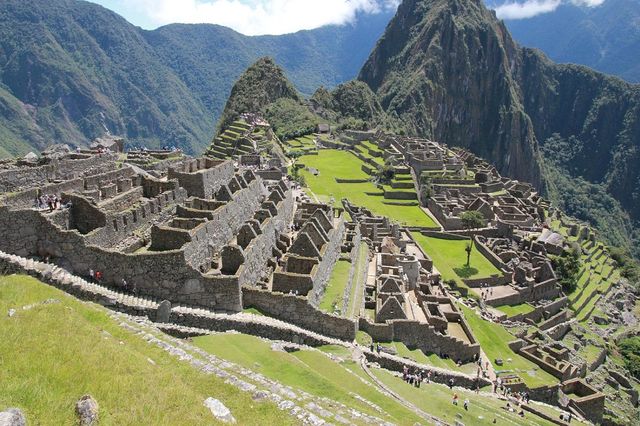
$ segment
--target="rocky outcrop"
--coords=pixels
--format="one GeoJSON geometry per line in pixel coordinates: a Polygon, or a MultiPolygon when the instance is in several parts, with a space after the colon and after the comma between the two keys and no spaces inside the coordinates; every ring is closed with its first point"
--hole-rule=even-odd
{"type": "Polygon", "coordinates": [[[405,123],[409,133],[423,135],[451,145],[465,147],[495,163],[502,173],[530,182],[539,187],[542,181],[533,127],[523,107],[512,71],[519,61],[518,49],[503,24],[477,0],[406,0],[400,6],[397,13],[358,77],[368,83],[379,96],[385,109],[392,115],[396,115],[405,123]]]}

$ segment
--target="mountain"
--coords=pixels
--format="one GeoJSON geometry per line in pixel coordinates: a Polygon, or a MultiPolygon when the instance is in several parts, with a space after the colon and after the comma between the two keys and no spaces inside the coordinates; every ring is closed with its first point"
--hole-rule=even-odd
{"type": "Polygon", "coordinates": [[[260,59],[250,66],[240,77],[233,87],[221,118],[219,128],[223,129],[239,118],[240,114],[247,112],[259,112],[272,103],[282,98],[289,99],[299,103],[301,99],[292,83],[288,80],[282,68],[275,64],[272,58],[266,57],[260,59]]]}
{"type": "Polygon", "coordinates": [[[501,172],[533,183],[579,218],[598,223],[612,243],[638,249],[632,242],[633,228],[640,222],[640,87],[578,65],[559,65],[552,62],[538,50],[520,47],[513,40],[504,24],[478,0],[404,0],[358,76],[377,93],[385,110],[407,122],[408,130],[449,144],[465,147],[495,163],[501,172]]]}
{"type": "Polygon", "coordinates": [[[640,8],[640,0],[606,0],[598,7],[588,7],[572,2],[562,2],[554,12],[541,14],[528,19],[506,20],[506,24],[515,39],[524,46],[538,48],[545,52],[554,62],[582,64],[602,72],[618,76],[630,82],[640,82],[640,8]]]}
{"type": "Polygon", "coordinates": [[[310,96],[319,85],[332,87],[355,76],[390,18],[392,12],[360,15],[354,25],[332,26],[280,36],[248,37],[221,26],[209,25],[171,25],[148,32],[132,25],[116,14],[95,4],[73,0],[3,0],[0,4],[0,156],[14,155],[41,149],[54,142],[85,144],[107,131],[124,136],[132,143],[156,146],[167,144],[179,146],[190,153],[200,152],[210,141],[233,83],[250,64],[262,56],[272,56],[283,66],[298,89],[310,96]]]}

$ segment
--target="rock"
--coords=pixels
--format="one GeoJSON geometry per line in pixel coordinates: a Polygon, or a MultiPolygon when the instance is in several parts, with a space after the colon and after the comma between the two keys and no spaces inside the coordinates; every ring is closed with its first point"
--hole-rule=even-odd
{"type": "Polygon", "coordinates": [[[593,317],[594,322],[599,325],[605,325],[609,324],[609,320],[606,318],[595,315],[593,317]]]}
{"type": "Polygon", "coordinates": [[[230,410],[220,401],[214,398],[210,397],[204,401],[204,405],[206,406],[217,419],[226,423],[236,423],[235,419],[232,415],[230,410]]]}
{"type": "Polygon", "coordinates": [[[167,300],[163,300],[159,305],[157,310],[157,314],[156,321],[162,323],[168,323],[170,319],[171,311],[171,302],[167,300]]]}
{"type": "Polygon", "coordinates": [[[495,359],[495,364],[499,366],[502,366],[503,364],[503,360],[499,358],[495,359]]]}
{"type": "Polygon", "coordinates": [[[23,413],[19,409],[15,408],[10,408],[5,411],[0,412],[0,426],[26,426],[26,419],[23,413]]]}
{"type": "Polygon", "coordinates": [[[262,401],[268,398],[268,394],[264,391],[257,391],[252,395],[252,399],[256,401],[262,401]]]}
{"type": "Polygon", "coordinates": [[[13,317],[15,315],[16,311],[15,309],[9,309],[8,314],[9,317],[13,317]]]}
{"type": "Polygon", "coordinates": [[[76,404],[76,413],[79,419],[80,425],[85,426],[96,425],[98,422],[98,413],[99,407],[97,401],[90,395],[84,395],[76,404]]]}

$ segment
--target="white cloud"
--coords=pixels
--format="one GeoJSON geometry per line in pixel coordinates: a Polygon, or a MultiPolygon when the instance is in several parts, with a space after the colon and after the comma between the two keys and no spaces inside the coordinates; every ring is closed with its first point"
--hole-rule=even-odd
{"type": "Polygon", "coordinates": [[[159,26],[172,23],[211,23],[226,26],[248,35],[289,33],[305,29],[311,29],[330,24],[345,24],[353,21],[357,13],[377,13],[384,9],[397,7],[399,0],[119,0],[128,11],[140,16],[144,16],[145,20],[155,26],[159,26]]]}
{"type": "Polygon", "coordinates": [[[601,5],[606,0],[525,0],[524,2],[508,1],[494,8],[499,19],[505,19],[509,20],[530,18],[542,14],[552,12],[564,2],[569,2],[577,6],[594,7],[601,5]]]}

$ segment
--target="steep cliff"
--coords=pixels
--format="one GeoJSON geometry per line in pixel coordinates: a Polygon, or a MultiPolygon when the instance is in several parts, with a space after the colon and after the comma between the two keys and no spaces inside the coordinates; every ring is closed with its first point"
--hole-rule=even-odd
{"type": "Polygon", "coordinates": [[[368,84],[378,94],[384,108],[404,121],[409,132],[424,135],[449,144],[465,147],[494,162],[502,172],[540,186],[542,182],[538,154],[532,125],[524,110],[518,88],[512,71],[519,60],[519,50],[502,23],[477,0],[404,0],[358,77],[368,84]]]}

